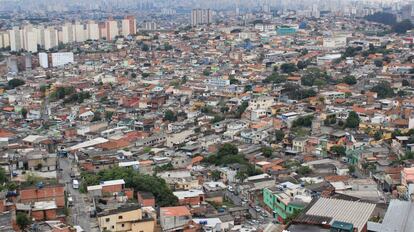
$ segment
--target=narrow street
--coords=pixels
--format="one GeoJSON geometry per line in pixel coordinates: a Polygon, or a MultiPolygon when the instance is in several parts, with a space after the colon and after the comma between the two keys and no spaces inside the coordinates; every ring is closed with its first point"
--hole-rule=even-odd
{"type": "Polygon", "coordinates": [[[61,177],[60,178],[60,182],[65,184],[67,193],[71,195],[73,200],[73,206],[69,207],[70,217],[70,221],[73,225],[77,225],[81,226],[84,231],[99,231],[96,229],[91,229],[97,226],[95,222],[94,224],[95,218],[90,218],[89,211],[89,203],[85,202],[86,195],[80,193],[78,189],[73,189],[72,184],[72,179],[70,176],[72,165],[72,160],[68,158],[59,158],[59,165],[62,170],[60,173],[61,177]]]}

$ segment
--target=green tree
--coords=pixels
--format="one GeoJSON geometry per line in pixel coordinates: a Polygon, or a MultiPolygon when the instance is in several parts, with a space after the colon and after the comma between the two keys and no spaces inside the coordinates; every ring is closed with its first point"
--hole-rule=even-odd
{"type": "Polygon", "coordinates": [[[353,111],[350,111],[345,123],[345,127],[348,128],[357,128],[359,127],[360,119],[357,113],[353,111]]]}
{"type": "Polygon", "coordinates": [[[177,117],[173,111],[171,110],[167,110],[166,112],[165,110],[164,116],[164,120],[167,121],[173,122],[177,121],[177,117]]]}
{"type": "Polygon", "coordinates": [[[236,115],[234,115],[238,118],[241,118],[242,114],[244,113],[248,106],[248,101],[243,101],[241,105],[240,105],[236,111],[236,115]]]}
{"type": "Polygon", "coordinates": [[[20,229],[20,230],[24,231],[31,223],[31,222],[29,218],[26,213],[20,212],[19,211],[16,215],[16,222],[20,229]]]}
{"type": "Polygon", "coordinates": [[[276,130],[275,132],[275,136],[276,142],[280,142],[284,139],[285,135],[285,133],[281,130],[276,130]]]}
{"type": "Polygon", "coordinates": [[[271,157],[273,153],[273,149],[271,147],[263,146],[261,149],[261,151],[264,157],[265,156],[266,158],[270,158],[271,157]]]}
{"type": "Polygon", "coordinates": [[[306,166],[300,166],[297,171],[298,174],[304,176],[308,175],[308,174],[312,173],[312,169],[310,167],[306,166]]]}
{"type": "Polygon", "coordinates": [[[213,181],[217,181],[220,180],[221,176],[221,172],[217,170],[213,170],[211,173],[211,179],[212,177],[213,181]]]}
{"type": "Polygon", "coordinates": [[[383,135],[382,131],[378,130],[379,131],[376,131],[374,135],[374,139],[377,141],[381,140],[383,135]]]}
{"type": "Polygon", "coordinates": [[[413,29],[414,26],[413,26],[412,22],[408,19],[402,21],[398,23],[397,23],[392,27],[393,31],[399,34],[404,34],[409,30],[413,29]]]}
{"type": "Polygon", "coordinates": [[[9,80],[8,83],[9,88],[13,89],[19,86],[21,86],[25,84],[25,80],[24,82],[23,80],[14,78],[14,79],[9,80]]]}
{"type": "Polygon", "coordinates": [[[313,116],[305,116],[303,117],[299,117],[293,121],[292,126],[293,128],[300,127],[311,127],[312,125],[313,116]]]}
{"type": "Polygon", "coordinates": [[[93,122],[100,121],[102,120],[101,113],[102,112],[97,111],[95,113],[94,111],[94,116],[91,121],[93,122]]]}
{"type": "Polygon", "coordinates": [[[338,156],[345,156],[346,154],[346,148],[344,146],[338,145],[334,145],[336,146],[332,146],[330,150],[330,152],[338,156]]]}
{"type": "Polygon", "coordinates": [[[307,86],[312,86],[316,85],[320,86],[324,85],[329,81],[331,77],[325,72],[323,72],[319,69],[317,68],[309,68],[303,76],[302,75],[301,81],[302,85],[307,86]]]}
{"type": "Polygon", "coordinates": [[[280,68],[283,73],[291,73],[297,71],[298,69],[296,65],[292,63],[285,63],[283,64],[282,64],[280,68]]]}
{"type": "Polygon", "coordinates": [[[107,121],[111,121],[114,114],[114,112],[112,111],[106,111],[105,114],[105,118],[107,121]]]}
{"type": "Polygon", "coordinates": [[[395,95],[394,90],[393,90],[388,82],[383,81],[374,86],[371,90],[372,92],[376,92],[379,98],[383,98],[394,97],[395,95]]]}
{"type": "Polygon", "coordinates": [[[278,73],[272,73],[270,76],[266,77],[263,81],[264,84],[272,83],[273,84],[277,84],[286,82],[287,78],[285,77],[287,76],[281,75],[278,73]]]}
{"type": "Polygon", "coordinates": [[[349,75],[347,77],[346,75],[343,79],[343,82],[349,85],[355,85],[357,82],[356,78],[354,77],[356,76],[349,75]]]}
{"type": "Polygon", "coordinates": [[[348,168],[350,174],[351,174],[355,173],[356,169],[354,165],[349,165],[348,168]]]}
{"type": "Polygon", "coordinates": [[[26,108],[22,108],[20,113],[21,113],[22,116],[25,120],[27,117],[28,112],[26,108]]]}
{"type": "Polygon", "coordinates": [[[230,143],[224,143],[219,149],[217,153],[217,154],[219,157],[224,156],[238,155],[238,148],[234,145],[230,143]]]}
{"type": "Polygon", "coordinates": [[[244,88],[244,92],[247,92],[252,91],[252,85],[246,85],[244,88]]]}
{"type": "Polygon", "coordinates": [[[209,69],[205,69],[203,72],[203,75],[206,76],[210,76],[211,75],[211,71],[209,69]]]}

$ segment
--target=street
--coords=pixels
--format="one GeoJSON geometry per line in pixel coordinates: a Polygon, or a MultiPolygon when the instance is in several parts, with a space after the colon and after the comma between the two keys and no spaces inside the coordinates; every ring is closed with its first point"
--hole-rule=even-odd
{"type": "Polygon", "coordinates": [[[86,195],[80,193],[78,189],[73,189],[72,184],[72,179],[70,176],[72,166],[71,162],[73,161],[68,158],[59,158],[59,165],[62,170],[60,174],[61,176],[59,181],[65,184],[67,193],[71,195],[73,199],[73,206],[69,208],[70,210],[70,216],[72,224],[81,226],[84,231],[100,231],[96,227],[95,219],[91,219],[89,215],[89,203],[85,202],[86,195]]]}

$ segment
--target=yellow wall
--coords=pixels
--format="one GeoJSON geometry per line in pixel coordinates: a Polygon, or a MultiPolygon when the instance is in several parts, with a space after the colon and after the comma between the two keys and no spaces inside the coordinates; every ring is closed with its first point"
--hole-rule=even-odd
{"type": "Polygon", "coordinates": [[[140,209],[130,211],[101,217],[98,218],[98,222],[102,231],[105,229],[115,232],[127,231],[130,232],[138,232],[142,231],[147,232],[153,232],[154,228],[154,220],[150,221],[136,222],[142,219],[142,210],[140,209]],[[118,217],[122,216],[122,218],[118,217]],[[109,221],[107,222],[107,218],[109,221]],[[122,224],[124,225],[122,228],[122,224]]]}

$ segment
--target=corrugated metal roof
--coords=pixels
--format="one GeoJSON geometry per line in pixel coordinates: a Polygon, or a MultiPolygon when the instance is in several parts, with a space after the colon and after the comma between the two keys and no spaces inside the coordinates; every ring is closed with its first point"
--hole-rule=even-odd
{"type": "Polygon", "coordinates": [[[380,232],[412,232],[414,229],[414,203],[406,201],[402,201],[393,199],[390,203],[383,221],[380,232]]]}
{"type": "Polygon", "coordinates": [[[375,204],[366,203],[327,198],[319,198],[313,205],[306,213],[306,215],[312,215],[324,217],[330,217],[333,219],[328,223],[331,224],[335,221],[341,221],[351,223],[360,231],[362,230],[365,224],[366,224],[375,208],[375,204]]]}

